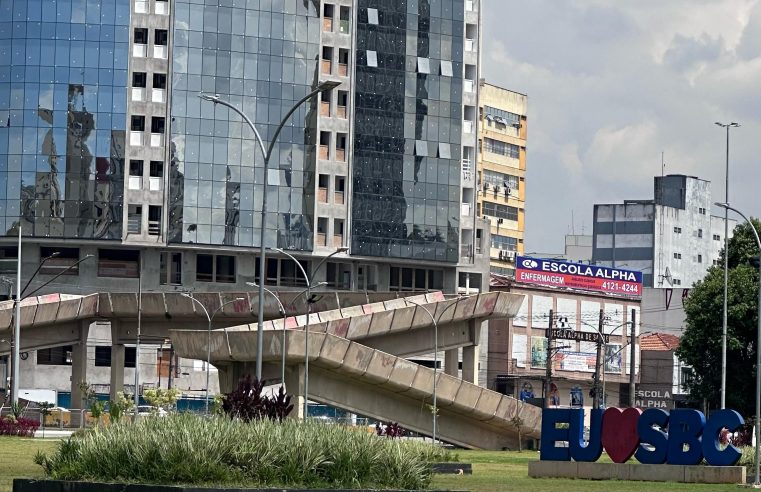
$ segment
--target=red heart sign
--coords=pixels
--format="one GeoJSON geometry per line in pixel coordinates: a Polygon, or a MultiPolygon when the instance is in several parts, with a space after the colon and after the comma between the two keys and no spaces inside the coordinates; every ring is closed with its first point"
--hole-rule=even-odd
{"type": "Polygon", "coordinates": [[[601,440],[605,450],[614,463],[624,463],[631,458],[637,449],[639,442],[639,438],[637,430],[637,421],[642,413],[642,409],[634,408],[621,409],[612,407],[605,410],[602,421],[602,435],[601,440]]]}

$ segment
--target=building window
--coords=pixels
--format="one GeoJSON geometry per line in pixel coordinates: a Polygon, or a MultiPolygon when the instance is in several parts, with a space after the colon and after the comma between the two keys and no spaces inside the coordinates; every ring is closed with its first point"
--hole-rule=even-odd
{"type": "Polygon", "coordinates": [[[139,115],[132,115],[131,118],[131,131],[137,131],[141,132],[145,130],[145,116],[139,115]]]}
{"type": "Polygon", "coordinates": [[[438,150],[438,157],[444,159],[451,159],[451,145],[448,143],[439,143],[438,150]]]}
{"type": "Polygon", "coordinates": [[[428,58],[422,57],[418,57],[417,60],[417,69],[418,73],[429,74],[430,74],[430,59],[428,58]]]}
{"type": "Polygon", "coordinates": [[[681,259],[682,257],[681,253],[674,253],[673,255],[674,259],[681,259]]]}
{"type": "Polygon", "coordinates": [[[713,240],[720,241],[721,239],[720,235],[716,234],[713,235],[713,240]]]}
{"type": "Polygon", "coordinates": [[[492,217],[514,221],[518,221],[518,208],[491,202],[484,202],[482,212],[484,216],[492,217]]]}
{"type": "Polygon", "coordinates": [[[699,254],[697,256],[697,261],[698,263],[702,263],[702,256],[703,255],[699,254]]]}
{"type": "Polygon", "coordinates": [[[70,345],[68,346],[64,346],[38,350],[36,355],[37,359],[37,365],[71,365],[72,363],[71,355],[74,347],[70,345]]]}
{"type": "Polygon", "coordinates": [[[427,157],[428,155],[428,142],[423,140],[416,140],[415,143],[415,155],[418,156],[422,156],[427,157]]]}
{"type": "Polygon", "coordinates": [[[56,275],[60,274],[67,275],[78,275],[79,271],[79,265],[74,266],[79,260],[79,248],[42,247],[40,247],[40,258],[46,258],[51,256],[55,253],[58,253],[55,258],[51,258],[43,263],[40,268],[40,274],[56,275]]]}
{"type": "Polygon", "coordinates": [[[518,242],[517,238],[493,234],[491,237],[491,248],[494,248],[505,251],[517,251],[517,246],[518,242]]]}
{"type": "Polygon", "coordinates": [[[163,73],[155,73],[153,76],[153,88],[156,89],[166,89],[167,75],[163,73]]]}
{"type": "Polygon", "coordinates": [[[157,117],[155,116],[151,118],[151,133],[158,133],[163,134],[165,130],[165,117],[157,117]]]}
{"type": "Polygon", "coordinates": [[[452,77],[453,75],[452,61],[450,60],[441,60],[440,69],[440,73],[443,77],[444,76],[452,77]]]}
{"type": "Polygon", "coordinates": [[[366,52],[367,66],[372,67],[378,67],[377,55],[377,51],[367,50],[366,52]]]}
{"type": "Polygon", "coordinates": [[[674,229],[674,233],[681,234],[682,230],[681,227],[676,227],[675,225],[674,229]]]}
{"type": "MultiPolygon", "coordinates": [[[[112,346],[95,346],[95,367],[111,367],[111,360],[112,346]]],[[[136,347],[125,347],[124,368],[134,368],[136,360],[136,347]]]]}
{"type": "Polygon", "coordinates": [[[514,158],[519,158],[520,152],[519,146],[505,142],[489,138],[484,138],[484,151],[514,158]]]}
{"type": "Polygon", "coordinates": [[[145,72],[133,72],[132,87],[139,88],[145,88],[146,86],[147,77],[145,72]]]}
{"type": "Polygon", "coordinates": [[[134,44],[147,44],[148,40],[148,28],[134,28],[134,44]]]}
{"type": "Polygon", "coordinates": [[[697,232],[697,236],[698,238],[702,238],[703,236],[703,231],[702,229],[698,229],[697,232]]]}
{"type": "Polygon", "coordinates": [[[148,234],[151,235],[157,236],[161,234],[161,222],[162,208],[161,206],[149,205],[148,210],[148,234]]]}
{"type": "Polygon", "coordinates": [[[17,271],[17,267],[18,255],[16,246],[4,246],[0,248],[0,273],[14,273],[17,271]]]}
{"type": "Polygon", "coordinates": [[[129,204],[128,207],[128,211],[127,234],[141,234],[142,214],[142,205],[129,204]]]}
{"type": "Polygon", "coordinates": [[[521,116],[511,112],[488,106],[484,106],[484,114],[487,121],[493,121],[499,124],[514,126],[520,126],[521,116]]]}
{"type": "Polygon", "coordinates": [[[507,188],[512,192],[518,190],[519,184],[519,177],[488,170],[484,170],[482,177],[484,186],[484,190],[491,189],[489,188],[496,190],[500,188],[507,188]]]}
{"type": "Polygon", "coordinates": [[[681,280],[679,279],[674,278],[673,281],[673,285],[681,285],[681,280]]]}
{"type": "Polygon", "coordinates": [[[156,29],[154,35],[154,44],[161,46],[166,46],[168,42],[168,31],[164,29],[156,29]]]}
{"type": "Polygon", "coordinates": [[[161,252],[160,257],[160,284],[165,285],[182,285],[182,253],[178,252],[161,252]]]}
{"type": "Polygon", "coordinates": [[[368,22],[370,24],[377,25],[379,24],[378,9],[374,8],[368,8],[367,10],[368,22]]]}
{"type": "Polygon", "coordinates": [[[699,210],[699,214],[704,215],[706,215],[706,208],[699,207],[701,208],[697,209],[699,210]]]}
{"type": "Polygon", "coordinates": [[[200,282],[235,283],[235,257],[226,255],[214,255],[198,254],[196,257],[196,280],[200,282]]]}
{"type": "Polygon", "coordinates": [[[136,250],[106,249],[98,249],[98,277],[105,277],[128,278],[139,278],[139,270],[140,252],[136,250]]]}
{"type": "Polygon", "coordinates": [[[389,290],[394,291],[416,291],[439,290],[443,288],[443,270],[396,267],[390,267],[389,290]]]}

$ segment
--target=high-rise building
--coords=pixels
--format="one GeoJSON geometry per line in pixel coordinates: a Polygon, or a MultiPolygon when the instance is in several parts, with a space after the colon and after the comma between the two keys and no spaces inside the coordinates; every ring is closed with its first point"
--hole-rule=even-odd
{"type": "Polygon", "coordinates": [[[44,263],[32,286],[37,287],[88,255],[94,256],[48,285],[38,293],[137,292],[139,281],[143,291],[245,291],[250,280],[286,288],[306,285],[293,260],[272,250],[263,273],[256,259],[261,247],[282,248],[297,257],[308,271],[339,248],[349,247],[313,272],[313,282],[326,282],[326,289],[366,291],[461,291],[487,287],[488,276],[480,241],[488,237],[475,213],[475,174],[480,32],[478,0],[261,0],[95,0],[0,0],[0,276],[16,273],[18,228],[22,233],[22,282],[33,276],[42,259],[58,254],[44,263]],[[274,138],[280,121],[299,100],[327,80],[340,84],[302,103],[286,121],[273,147],[267,176],[254,134],[237,113],[198,96],[214,93],[243,111],[253,122],[266,145],[274,138]],[[267,217],[261,218],[263,194],[267,194],[267,217]],[[259,243],[260,228],[265,228],[265,245],[259,243]]]}
{"type": "MultiPolygon", "coordinates": [[[[259,230],[266,227],[265,247],[284,248],[308,264],[347,245],[349,252],[335,256],[314,277],[335,289],[420,291],[485,285],[488,280],[477,264],[483,232],[478,229],[474,207],[479,43],[479,2],[471,0],[428,0],[393,2],[374,0],[292,0],[199,2],[194,0],[63,0],[50,4],[41,0],[0,0],[0,232],[6,239],[0,250],[0,274],[15,272],[16,237],[21,226],[24,277],[33,272],[40,259],[58,250],[39,280],[91,253],[96,257],[49,286],[48,291],[79,292],[135,289],[141,270],[144,289],[239,290],[258,275],[259,230]],[[202,93],[216,94],[248,114],[266,144],[274,137],[279,121],[298,100],[326,80],[341,84],[308,100],[288,119],[273,148],[268,175],[263,174],[263,156],[248,125],[232,110],[197,97],[202,93]],[[265,191],[269,207],[263,224],[260,215],[265,191]]],[[[297,286],[305,283],[292,261],[274,252],[267,261],[265,282],[278,286],[297,286]]]]}
{"type": "MultiPolygon", "coordinates": [[[[724,243],[724,217],[711,215],[712,198],[710,182],[696,177],[680,175],[655,176],[654,198],[645,200],[627,200],[622,204],[595,204],[594,209],[592,261],[596,264],[643,271],[644,287],[665,288],[688,288],[704,277],[707,269],[717,262],[724,243]]],[[[730,219],[730,235],[736,223],[735,219],[730,219]]]]}
{"type": "Polygon", "coordinates": [[[479,84],[479,138],[477,199],[479,215],[490,223],[490,268],[492,273],[513,276],[515,271],[515,257],[524,253],[526,182],[527,95],[522,94],[492,85],[481,80],[479,84]]]}

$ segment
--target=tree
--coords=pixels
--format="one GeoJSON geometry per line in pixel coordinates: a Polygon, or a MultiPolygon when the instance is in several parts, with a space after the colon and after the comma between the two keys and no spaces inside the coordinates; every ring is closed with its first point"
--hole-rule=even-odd
{"type": "MultiPolygon", "coordinates": [[[[726,405],[746,416],[754,415],[756,346],[757,334],[758,268],[751,264],[751,260],[758,258],[759,252],[749,224],[743,223],[735,228],[734,235],[729,241],[729,251],[728,304],[726,405]]],[[[704,279],[696,283],[685,302],[686,327],[676,354],[683,362],[693,367],[693,376],[686,383],[693,404],[701,405],[705,401],[713,408],[718,408],[720,401],[723,298],[724,274],[723,270],[724,254],[722,250],[717,265],[710,267],[704,279]]],[[[761,222],[751,218],[756,230],[761,230],[761,222]]]]}
{"type": "Polygon", "coordinates": [[[177,388],[168,389],[154,388],[156,389],[148,389],[144,391],[143,397],[149,405],[156,409],[157,413],[159,408],[168,411],[172,410],[182,393],[177,388]]]}
{"type": "Polygon", "coordinates": [[[127,396],[122,392],[117,392],[115,400],[109,401],[109,407],[110,421],[114,423],[119,422],[124,414],[132,409],[134,405],[134,402],[132,398],[127,396]]]}

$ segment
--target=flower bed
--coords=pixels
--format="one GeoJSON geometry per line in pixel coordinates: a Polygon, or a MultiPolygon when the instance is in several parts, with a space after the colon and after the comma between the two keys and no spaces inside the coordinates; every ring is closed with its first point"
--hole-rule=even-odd
{"type": "Polygon", "coordinates": [[[19,418],[15,418],[10,415],[0,419],[0,435],[4,435],[26,437],[33,437],[39,427],[39,423],[38,421],[21,417],[19,418]]]}

